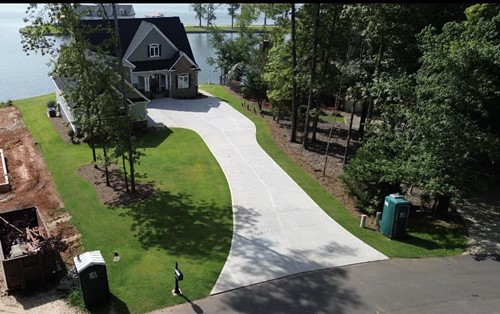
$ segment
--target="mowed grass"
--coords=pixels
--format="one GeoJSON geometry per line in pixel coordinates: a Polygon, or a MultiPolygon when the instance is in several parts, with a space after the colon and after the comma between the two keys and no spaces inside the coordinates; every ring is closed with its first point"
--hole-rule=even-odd
{"type": "Polygon", "coordinates": [[[359,220],[354,217],[309,174],[298,165],[277,146],[272,139],[269,127],[262,117],[241,107],[242,98],[227,90],[224,86],[211,84],[201,84],[200,88],[228,103],[255,123],[257,131],[257,140],[260,145],[299,185],[324,211],[351,233],[389,257],[411,258],[458,255],[466,249],[466,232],[462,225],[455,225],[449,228],[436,227],[432,228],[425,224],[417,225],[412,225],[408,232],[409,236],[405,239],[399,240],[390,240],[378,232],[359,227],[359,220]]]}
{"type": "Polygon", "coordinates": [[[144,135],[141,139],[146,154],[136,169],[140,181],[154,183],[155,193],[148,199],[128,207],[118,208],[109,208],[100,204],[93,185],[78,176],[77,168],[91,162],[91,150],[87,144],[73,145],[64,143],[54,129],[45,113],[47,100],[56,99],[54,94],[13,102],[20,109],[27,127],[38,143],[65,205],[65,209],[72,215],[71,223],[81,232],[84,251],[100,250],[106,262],[110,288],[116,306],[123,311],[142,313],[185,302],[184,298],[171,296],[174,285],[174,268],[176,260],[185,276],[180,286],[185,296],[193,300],[208,296],[219,275],[229,252],[232,234],[232,211],[230,194],[227,182],[219,165],[202,140],[196,133],[185,129],[169,129],[144,135]],[[122,256],[120,262],[111,262],[115,250],[122,256]]]}

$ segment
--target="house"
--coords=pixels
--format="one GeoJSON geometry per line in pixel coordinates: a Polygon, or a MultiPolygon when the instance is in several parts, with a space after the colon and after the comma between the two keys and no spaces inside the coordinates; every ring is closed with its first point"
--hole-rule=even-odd
{"type": "MultiPolygon", "coordinates": [[[[182,98],[195,98],[198,94],[198,73],[200,69],[196,63],[183,25],[178,17],[158,17],[151,18],[118,19],[119,36],[121,40],[122,62],[127,83],[132,91],[127,95],[131,116],[136,125],[146,125],[147,117],[147,105],[151,98],[165,97],[182,98]]],[[[72,88],[67,79],[53,78],[56,89],[56,93],[59,110],[64,120],[70,123],[74,131],[78,132],[78,127],[75,122],[74,104],[68,102],[64,95],[64,91],[72,88]]],[[[96,46],[104,46],[110,35],[106,32],[96,32],[88,36],[89,41],[96,46]]],[[[81,20],[82,24],[92,27],[108,27],[115,24],[102,20],[81,20]]],[[[108,51],[110,57],[116,56],[116,51],[108,51]]]]}
{"type": "MultiPolygon", "coordinates": [[[[198,74],[200,69],[196,62],[183,25],[178,17],[157,17],[151,18],[118,19],[118,24],[122,53],[122,64],[126,69],[128,81],[142,93],[149,97],[195,98],[198,94],[198,74]]],[[[101,32],[89,36],[89,40],[95,45],[101,45],[109,38],[108,34],[101,32]]],[[[82,24],[94,27],[108,25],[106,20],[82,20],[82,24]]],[[[117,55],[114,51],[109,55],[117,55]]]]}
{"type": "MultiPolygon", "coordinates": [[[[53,77],[52,79],[55,86],[57,106],[61,116],[64,121],[68,122],[70,126],[76,134],[80,134],[80,128],[76,120],[77,110],[83,110],[81,109],[75,108],[75,104],[65,97],[65,92],[69,92],[72,87],[72,83],[69,79],[57,77],[53,77]]],[[[131,83],[126,82],[129,91],[126,96],[128,106],[131,119],[134,127],[137,128],[142,128],[147,126],[147,104],[151,101],[130,84],[131,83]]],[[[121,97],[121,94],[116,90],[116,97],[121,97]]]]}
{"type": "MultiPolygon", "coordinates": [[[[111,18],[113,14],[112,4],[96,5],[86,4],[82,4],[77,8],[76,12],[81,14],[80,19],[85,20],[99,20],[103,19],[103,12],[107,16],[111,18]]],[[[118,18],[135,18],[135,11],[132,5],[128,5],[116,4],[116,12],[118,18]]]]}

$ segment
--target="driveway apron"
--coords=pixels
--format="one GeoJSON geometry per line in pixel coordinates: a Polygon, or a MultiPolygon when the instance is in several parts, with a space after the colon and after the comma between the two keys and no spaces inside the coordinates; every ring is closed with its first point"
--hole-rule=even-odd
{"type": "Polygon", "coordinates": [[[257,143],[255,124],[226,103],[210,96],[208,98],[193,100],[184,100],[168,98],[153,100],[148,106],[148,117],[150,125],[162,124],[170,128],[185,128],[193,130],[201,136],[219,163],[229,184],[232,200],[234,229],[230,252],[227,260],[211,293],[214,294],[302,272],[378,260],[387,259],[387,257],[355,237],[327,215],[274,161],[257,143]]]}

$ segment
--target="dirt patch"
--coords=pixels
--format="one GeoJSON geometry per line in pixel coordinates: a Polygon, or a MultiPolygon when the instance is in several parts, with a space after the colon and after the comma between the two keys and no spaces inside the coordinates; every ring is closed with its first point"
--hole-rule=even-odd
{"type": "MultiPolygon", "coordinates": [[[[0,194],[0,212],[36,206],[47,226],[49,234],[53,236],[60,236],[68,245],[68,249],[60,254],[67,266],[72,264],[72,258],[81,247],[77,230],[69,223],[70,215],[62,209],[64,205],[58,194],[52,177],[46,167],[38,145],[31,136],[26,128],[19,110],[12,106],[0,108],[0,147],[4,152],[11,188],[10,192],[0,194]]],[[[15,313],[27,312],[34,313],[76,313],[64,301],[54,297],[57,293],[53,288],[28,296],[7,296],[3,276],[0,276],[0,309],[15,313]]]]}

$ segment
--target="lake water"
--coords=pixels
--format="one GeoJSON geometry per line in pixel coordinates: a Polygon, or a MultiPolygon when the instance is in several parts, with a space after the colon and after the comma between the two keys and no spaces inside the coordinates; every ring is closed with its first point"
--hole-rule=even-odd
{"type": "MultiPolygon", "coordinates": [[[[50,60],[48,56],[43,56],[32,51],[28,57],[22,50],[20,30],[25,25],[23,21],[27,4],[0,4],[0,101],[4,101],[31,97],[54,92],[54,86],[48,74],[50,70],[48,64],[50,60]]],[[[218,83],[220,72],[207,64],[207,57],[214,57],[214,52],[209,43],[207,34],[187,34],[196,61],[200,67],[199,82],[204,83],[210,82],[218,83]]],[[[133,4],[138,19],[149,13],[161,13],[165,16],[178,16],[185,25],[199,25],[190,4],[184,3],[182,4],[133,4]]],[[[215,12],[217,17],[213,24],[220,25],[231,25],[231,20],[226,7],[221,7],[215,12]]],[[[263,24],[263,18],[259,18],[254,24],[263,24]]],[[[202,21],[202,25],[207,22],[202,21]]]]}

